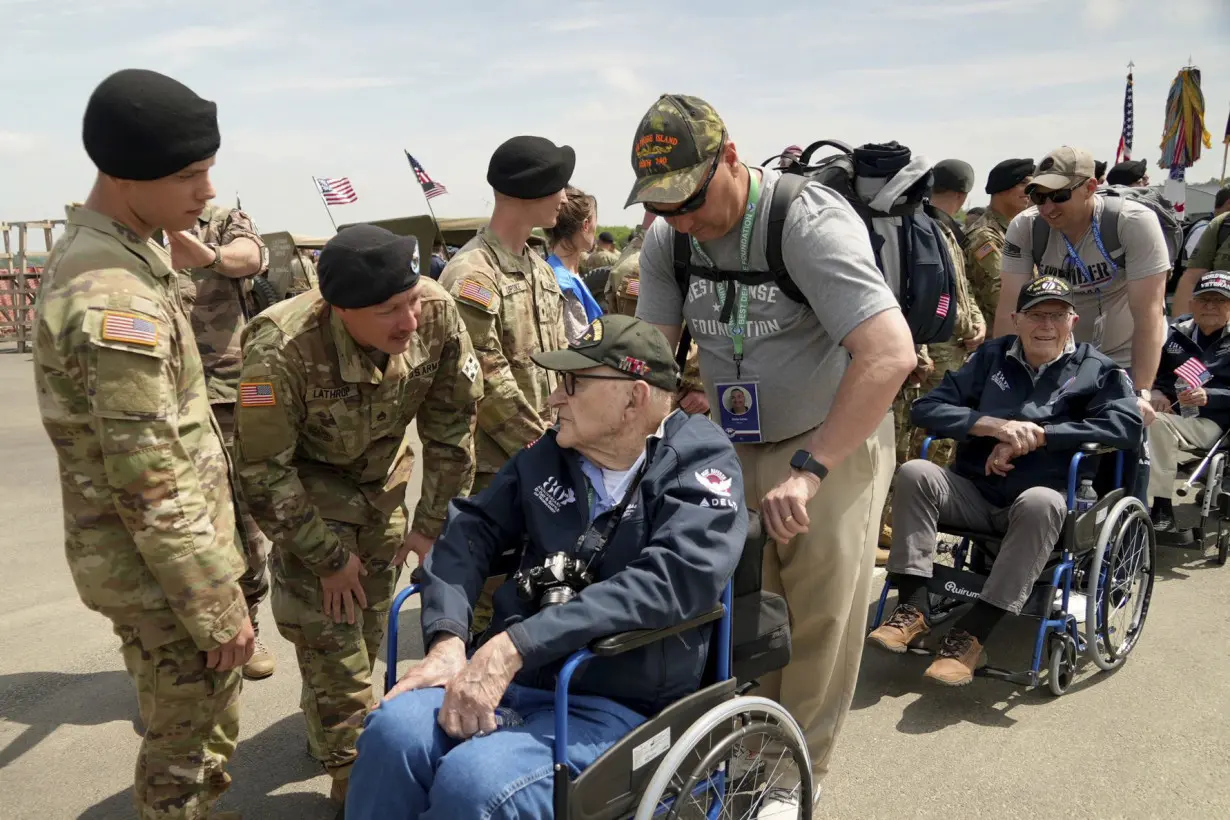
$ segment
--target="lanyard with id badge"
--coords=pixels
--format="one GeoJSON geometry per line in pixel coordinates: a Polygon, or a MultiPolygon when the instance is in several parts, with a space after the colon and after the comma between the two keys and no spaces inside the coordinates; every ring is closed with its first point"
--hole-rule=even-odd
{"type": "MultiPolygon", "coordinates": [[[[1076,268],[1085,282],[1093,286],[1097,302],[1097,315],[1094,322],[1093,336],[1091,340],[1094,347],[1100,349],[1104,338],[1105,322],[1105,317],[1103,309],[1101,287],[1094,284],[1094,279],[1086,264],[1080,257],[1075,248],[1064,234],[1060,232],[1061,237],[1066,247],[1068,257],[1076,268]]],[[[1106,251],[1097,218],[1091,224],[1091,231],[1095,245],[1103,257],[1111,267],[1111,279],[1118,273],[1118,266],[1106,251]]]]}
{"type": "MultiPolygon", "coordinates": [[[[732,382],[719,382],[715,384],[718,399],[719,425],[733,443],[760,443],[762,439],[759,415],[758,382],[742,380],[741,367],[748,324],[749,286],[736,282],[717,281],[715,285],[716,297],[719,304],[725,304],[729,288],[734,287],[735,307],[728,322],[728,331],[731,337],[737,379],[732,382]]],[[[739,259],[741,272],[750,271],[750,245],[760,194],[760,185],[756,175],[749,172],[749,189],[747,206],[740,230],[739,259]]],[[[693,237],[691,243],[693,253],[709,268],[717,267],[693,237]]]]}

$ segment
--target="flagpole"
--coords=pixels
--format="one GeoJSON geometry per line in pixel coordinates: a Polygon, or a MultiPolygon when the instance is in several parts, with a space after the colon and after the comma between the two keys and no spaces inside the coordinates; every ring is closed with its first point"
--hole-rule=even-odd
{"type": "Polygon", "coordinates": [[[1226,140],[1223,155],[1223,162],[1219,184],[1224,186],[1226,181],[1227,162],[1227,158],[1230,157],[1230,140],[1226,140]]]}
{"type": "MultiPolygon", "coordinates": [[[[431,202],[431,198],[427,196],[420,183],[418,187],[421,192],[424,196],[435,230],[435,236],[432,241],[437,237],[439,238],[444,247],[444,252],[446,261],[451,260],[447,242],[444,238],[441,230],[431,202]]],[[[410,164],[412,169],[412,174],[414,174],[414,167],[413,160],[407,149],[403,149],[403,153],[410,164]]],[[[419,181],[416,173],[416,182],[419,181]]],[[[430,255],[430,248],[428,252],[430,255]]]]}
{"type": "Polygon", "coordinates": [[[333,228],[336,235],[337,229],[336,223],[332,215],[331,210],[318,183],[318,179],[312,176],[314,186],[321,200],[333,228]]]}

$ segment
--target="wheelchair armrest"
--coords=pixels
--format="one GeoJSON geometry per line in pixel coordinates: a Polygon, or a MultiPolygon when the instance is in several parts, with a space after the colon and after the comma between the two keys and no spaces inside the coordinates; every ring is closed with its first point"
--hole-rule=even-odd
{"type": "Polygon", "coordinates": [[[633,630],[620,633],[597,640],[590,647],[594,655],[602,657],[615,656],[650,644],[697,627],[720,620],[726,609],[719,603],[709,611],[699,616],[668,627],[657,629],[633,630]]]}
{"type": "Polygon", "coordinates": [[[1097,455],[1117,452],[1117,448],[1098,444],[1093,442],[1087,442],[1080,445],[1080,452],[1087,456],[1097,455]]]}

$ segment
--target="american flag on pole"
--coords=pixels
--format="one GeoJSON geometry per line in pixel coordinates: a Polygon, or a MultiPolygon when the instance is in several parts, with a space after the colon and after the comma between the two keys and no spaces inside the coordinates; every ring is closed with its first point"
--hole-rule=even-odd
{"type": "Polygon", "coordinates": [[[950,304],[950,297],[946,294],[942,294],[938,302],[936,312],[936,316],[944,319],[948,315],[950,304]]]}
{"type": "Polygon", "coordinates": [[[1123,126],[1121,136],[1116,154],[1116,165],[1121,161],[1130,160],[1133,140],[1134,123],[1133,76],[1130,70],[1127,77],[1124,106],[1123,126]]]}
{"type": "Polygon", "coordinates": [[[1175,369],[1175,374],[1194,387],[1202,386],[1212,378],[1212,374],[1200,359],[1192,357],[1175,369]]]}
{"type": "Polygon", "coordinates": [[[320,193],[326,204],[330,206],[351,204],[357,201],[357,196],[348,178],[314,178],[320,193]]]}
{"type": "Polygon", "coordinates": [[[429,200],[435,197],[447,193],[446,187],[442,184],[431,179],[420,163],[407,151],[403,150],[414,172],[416,177],[422,188],[425,196],[429,200]]]}

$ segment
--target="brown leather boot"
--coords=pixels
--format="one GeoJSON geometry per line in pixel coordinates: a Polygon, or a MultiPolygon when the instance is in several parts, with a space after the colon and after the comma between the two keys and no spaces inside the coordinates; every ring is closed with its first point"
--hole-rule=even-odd
{"type": "Polygon", "coordinates": [[[884,623],[868,635],[868,642],[895,654],[905,653],[910,644],[930,631],[922,612],[911,604],[903,604],[898,606],[884,623]]]}
{"type": "Polygon", "coordinates": [[[985,650],[981,643],[969,633],[959,630],[953,630],[944,636],[935,660],[924,673],[925,676],[947,686],[962,686],[970,683],[976,670],[988,664],[985,650]]]}

